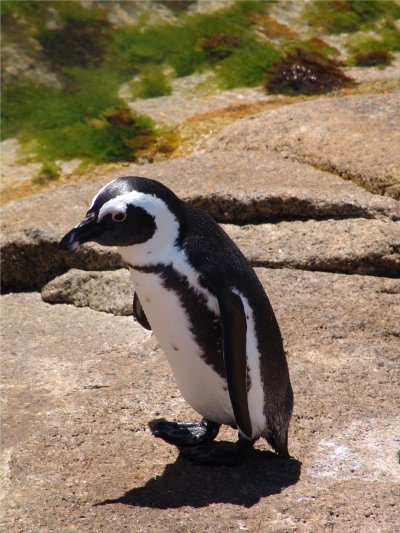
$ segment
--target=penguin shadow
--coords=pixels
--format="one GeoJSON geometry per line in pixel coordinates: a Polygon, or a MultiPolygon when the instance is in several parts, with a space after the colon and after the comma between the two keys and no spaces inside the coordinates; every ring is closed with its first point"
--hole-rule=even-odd
{"type": "MultiPolygon", "coordinates": [[[[280,493],[288,487],[294,484],[299,480],[301,471],[301,462],[293,458],[283,459],[271,452],[257,449],[253,449],[242,465],[231,467],[212,467],[195,465],[189,460],[178,456],[176,462],[167,465],[162,475],[151,479],[144,486],[131,489],[119,497],[99,502],[95,506],[118,504],[159,509],[177,508],[185,506],[190,506],[196,508],[205,507],[213,503],[229,503],[249,508],[256,504],[263,498],[280,493]]],[[[228,450],[233,444],[223,441],[212,443],[217,449],[228,450]]]]}

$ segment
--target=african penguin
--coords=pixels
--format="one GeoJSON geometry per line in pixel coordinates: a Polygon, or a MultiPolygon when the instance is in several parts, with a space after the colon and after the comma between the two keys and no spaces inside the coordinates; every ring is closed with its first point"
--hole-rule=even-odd
{"type": "Polygon", "coordinates": [[[160,419],[149,423],[152,434],[179,447],[181,453],[199,464],[218,465],[232,465],[241,462],[260,436],[264,436],[281,457],[289,457],[287,445],[289,424],[293,405],[293,395],[280,330],[271,305],[257,276],[239,249],[217,223],[205,212],[181,200],[161,182],[141,177],[121,177],[105,185],[94,198],[84,220],[65,235],[60,244],[63,249],[74,250],[82,243],[93,241],[106,246],[116,246],[128,266],[134,290],[133,314],[142,326],[153,331],[169,362],[177,384],[184,398],[203,418],[200,423],[177,423],[160,419]],[[214,440],[222,423],[238,428],[240,438],[231,452],[222,452],[214,447],[196,447],[214,440]]]}

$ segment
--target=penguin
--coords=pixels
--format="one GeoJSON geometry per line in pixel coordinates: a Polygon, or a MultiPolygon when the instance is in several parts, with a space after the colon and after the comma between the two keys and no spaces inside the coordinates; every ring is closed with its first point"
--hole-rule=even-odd
{"type": "Polygon", "coordinates": [[[288,429],[293,407],[293,395],[281,333],[273,309],[255,272],[237,246],[208,213],[180,199],[168,188],[158,181],[142,177],[119,177],[104,186],[95,196],[85,218],[61,239],[61,249],[70,251],[91,240],[105,246],[116,246],[129,269],[134,292],[133,315],[144,328],[152,330],[168,360],[178,387],[185,400],[203,418],[198,422],[175,422],[159,419],[150,422],[149,427],[154,436],[178,447],[182,455],[198,464],[209,465],[236,465],[244,460],[258,438],[264,437],[280,457],[288,458],[288,429]],[[238,429],[238,440],[230,450],[223,451],[212,444],[222,424],[238,429]]]}

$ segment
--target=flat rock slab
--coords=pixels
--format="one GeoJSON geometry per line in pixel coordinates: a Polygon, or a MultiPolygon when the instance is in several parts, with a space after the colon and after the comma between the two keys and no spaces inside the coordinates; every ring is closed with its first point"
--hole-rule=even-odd
{"type": "Polygon", "coordinates": [[[273,150],[289,158],[315,166],[351,180],[374,192],[400,198],[400,93],[320,99],[283,107],[274,111],[261,113],[252,117],[233,123],[208,142],[206,150],[249,150],[266,151],[273,150]]]}
{"type": "Polygon", "coordinates": [[[173,83],[173,91],[171,95],[154,98],[138,99],[129,102],[132,98],[129,88],[123,96],[132,110],[136,112],[150,117],[160,126],[175,126],[180,125],[190,118],[217,110],[221,110],[228,107],[259,102],[267,102],[271,99],[262,88],[239,88],[228,91],[219,91],[213,94],[208,94],[208,89],[202,91],[200,85],[210,76],[196,74],[191,76],[176,79],[173,83]]]}
{"type": "MultiPolygon", "coordinates": [[[[217,152],[150,165],[127,167],[125,175],[142,175],[158,179],[174,190],[179,196],[207,210],[220,222],[246,223],[253,221],[292,219],[357,218],[382,218],[400,220],[400,204],[394,200],[369,193],[350,182],[300,163],[288,161],[273,153],[250,152],[217,152]]],[[[69,254],[58,249],[58,242],[65,232],[81,220],[90,205],[93,196],[109,179],[99,179],[94,181],[61,187],[39,195],[6,204],[2,209],[2,290],[27,290],[40,287],[54,277],[70,268],[108,269],[111,261],[116,269],[122,264],[116,255],[104,249],[98,266],[89,266],[100,253],[93,254],[90,248],[83,248],[76,254],[69,254]]]]}
{"type": "Polygon", "coordinates": [[[126,316],[132,316],[133,289],[128,269],[123,269],[102,272],[96,271],[85,271],[76,269],[72,269],[62,275],[57,277],[44,286],[41,291],[42,298],[45,302],[54,304],[59,303],[71,304],[77,307],[88,307],[96,311],[111,313],[115,315],[126,316]]]}
{"type": "Polygon", "coordinates": [[[134,175],[157,179],[169,187],[181,198],[207,210],[220,222],[237,223],[275,219],[339,218],[360,217],[368,218],[385,217],[400,220],[400,204],[392,199],[369,193],[363,189],[334,175],[316,169],[308,165],[287,160],[272,151],[253,152],[237,150],[237,152],[225,151],[206,153],[159,163],[140,165],[130,165],[116,173],[92,181],[65,185],[31,197],[12,201],[2,207],[2,230],[4,235],[35,230],[46,231],[56,236],[62,236],[66,229],[79,222],[88,209],[95,194],[109,181],[117,177],[134,175]]]}
{"type": "Polygon", "coordinates": [[[223,227],[253,265],[275,267],[273,268],[288,267],[309,270],[315,270],[354,274],[378,275],[393,277],[400,277],[400,223],[375,220],[355,219],[345,220],[310,221],[300,222],[283,222],[276,224],[265,224],[244,226],[224,225],[223,227]]]}
{"type": "MultiPolygon", "coordinates": [[[[281,532],[287,530],[324,532],[328,530],[391,531],[397,530],[399,473],[397,453],[400,424],[398,413],[399,351],[398,323],[399,281],[390,279],[283,270],[257,269],[275,309],[284,335],[295,394],[295,408],[290,434],[290,450],[295,459],[288,462],[272,458],[264,441],[260,441],[247,461],[240,468],[196,468],[179,458],[176,449],[152,437],[146,428],[148,420],[162,416],[179,420],[199,419],[180,397],[163,354],[153,344],[149,335],[128,317],[118,317],[65,305],[44,304],[38,294],[13,294],[2,296],[3,316],[3,461],[3,509],[0,527],[9,532],[100,531],[108,532],[141,531],[176,531],[208,532],[237,530],[281,532]]],[[[225,427],[217,440],[234,442],[237,433],[225,427]]]]}
{"type": "MultiPolygon", "coordinates": [[[[223,227],[241,249],[253,266],[265,266],[277,268],[288,267],[299,269],[400,277],[400,224],[373,220],[356,219],[337,221],[314,221],[244,226],[224,225],[223,227]]],[[[72,269],[64,274],[52,280],[42,288],[42,298],[49,303],[68,303],[81,307],[89,307],[94,310],[108,312],[119,315],[132,315],[132,293],[130,277],[126,269],[102,272],[72,269]]]]}

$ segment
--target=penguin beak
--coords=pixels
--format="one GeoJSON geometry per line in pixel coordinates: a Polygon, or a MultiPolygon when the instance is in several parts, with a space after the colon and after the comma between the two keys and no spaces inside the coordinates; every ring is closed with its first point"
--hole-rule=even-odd
{"type": "Polygon", "coordinates": [[[59,245],[61,249],[69,251],[75,250],[82,244],[86,242],[90,241],[94,239],[100,234],[101,230],[100,225],[96,222],[94,213],[90,213],[81,223],[76,226],[65,235],[60,242],[59,245]]]}

